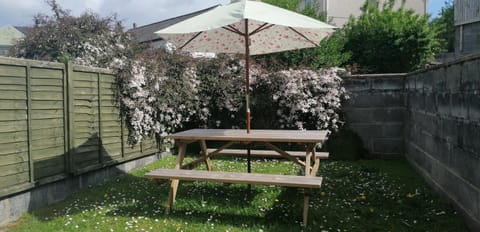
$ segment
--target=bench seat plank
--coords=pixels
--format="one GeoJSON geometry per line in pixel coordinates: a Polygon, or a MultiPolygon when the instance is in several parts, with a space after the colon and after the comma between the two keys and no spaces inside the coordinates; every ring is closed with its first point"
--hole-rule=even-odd
{"type": "Polygon", "coordinates": [[[158,169],[145,174],[145,177],[153,179],[174,179],[196,181],[207,181],[227,183],[250,184],[254,184],[273,185],[290,187],[311,188],[321,188],[322,177],[306,176],[279,175],[273,174],[246,173],[234,172],[207,171],[195,170],[173,169],[158,169]]]}
{"type": "MultiPolygon", "coordinates": [[[[275,151],[271,150],[251,150],[251,155],[261,157],[278,158],[283,157],[275,151]]],[[[220,151],[215,155],[227,155],[242,156],[246,156],[247,154],[247,150],[245,149],[224,149],[220,151]]],[[[304,157],[306,156],[306,152],[304,151],[285,151],[289,154],[295,157],[304,157]]],[[[330,156],[328,152],[316,152],[315,155],[321,159],[326,159],[330,156]]],[[[216,151],[216,149],[207,149],[207,152],[210,153],[214,151],[216,151]]]]}

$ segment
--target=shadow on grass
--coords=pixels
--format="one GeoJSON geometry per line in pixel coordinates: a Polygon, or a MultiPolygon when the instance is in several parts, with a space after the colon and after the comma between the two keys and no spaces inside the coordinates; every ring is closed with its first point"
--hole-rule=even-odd
{"type": "MultiPolygon", "coordinates": [[[[203,211],[220,212],[228,210],[230,208],[237,209],[250,207],[253,199],[259,192],[255,189],[249,191],[247,186],[239,185],[224,186],[220,184],[200,182],[194,182],[180,181],[176,199],[171,215],[176,215],[179,210],[203,211]]],[[[148,182],[162,190],[156,195],[149,194],[147,197],[151,199],[152,204],[148,204],[140,210],[138,205],[132,204],[125,204],[116,208],[115,215],[124,216],[140,216],[153,217],[158,215],[158,211],[164,212],[166,203],[168,198],[168,191],[170,184],[169,180],[158,185],[153,181],[148,182]]]]}
{"type": "MultiPolygon", "coordinates": [[[[171,219],[194,223],[206,223],[214,217],[217,224],[241,227],[245,224],[257,224],[276,227],[279,231],[287,225],[291,225],[292,220],[279,220],[275,215],[283,215],[283,209],[279,207],[263,211],[259,209],[253,203],[258,194],[262,193],[262,188],[253,187],[250,191],[247,185],[235,184],[225,186],[220,183],[193,182],[181,181],[179,187],[175,204],[171,213],[167,215],[164,213],[170,182],[166,181],[160,184],[155,181],[134,175],[128,174],[73,195],[64,201],[32,212],[39,221],[48,222],[67,215],[72,217],[78,214],[102,214],[107,218],[123,217],[127,218],[131,217],[157,219],[171,219]]],[[[290,197],[286,195],[279,198],[280,202],[286,202],[290,197]]],[[[287,188],[281,188],[283,192],[287,188]]]]}
{"type": "MultiPolygon", "coordinates": [[[[116,219],[129,221],[133,218],[144,218],[159,222],[163,227],[164,221],[171,224],[185,223],[196,227],[208,223],[237,228],[248,228],[253,231],[262,228],[266,231],[338,231],[466,231],[462,221],[452,208],[438,201],[424,184],[414,173],[405,162],[391,161],[359,160],[357,161],[328,161],[322,162],[319,175],[324,177],[322,188],[310,190],[310,202],[308,224],[306,228],[301,228],[303,201],[303,193],[296,188],[274,187],[254,185],[250,193],[247,185],[233,185],[227,186],[217,183],[195,182],[180,182],[177,198],[173,212],[168,215],[164,215],[165,205],[168,197],[169,181],[159,185],[154,181],[143,178],[143,174],[153,168],[144,168],[122,177],[118,178],[75,195],[63,202],[34,212],[35,217],[43,222],[62,217],[61,222],[68,221],[67,215],[81,214],[76,220],[101,216],[102,220],[111,221],[116,219]]],[[[280,166],[270,161],[268,168],[280,166]]],[[[165,162],[174,165],[173,158],[165,162]]],[[[229,159],[220,161],[230,164],[229,159]]],[[[236,163],[238,169],[244,167],[236,163]]],[[[210,231],[204,228],[197,231],[210,231]]],[[[162,168],[172,168],[166,165],[162,168]]]]}

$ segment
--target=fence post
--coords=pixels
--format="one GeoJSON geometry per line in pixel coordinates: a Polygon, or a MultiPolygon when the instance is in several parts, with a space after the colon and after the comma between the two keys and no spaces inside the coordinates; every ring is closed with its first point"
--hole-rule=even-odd
{"type": "Polygon", "coordinates": [[[35,182],[34,169],[34,161],[32,155],[32,101],[31,79],[31,68],[30,63],[27,63],[26,68],[26,79],[27,101],[27,136],[28,152],[29,169],[30,169],[29,173],[30,183],[34,183],[35,182]]]}
{"type": "Polygon", "coordinates": [[[102,119],[101,115],[102,111],[101,106],[101,93],[102,95],[101,87],[100,72],[97,72],[97,89],[98,99],[97,97],[98,105],[98,134],[99,140],[98,147],[99,157],[98,157],[100,165],[104,163],[102,151],[103,146],[102,135],[102,119]]]}
{"type": "Polygon", "coordinates": [[[69,87],[68,80],[68,64],[64,63],[63,76],[63,102],[64,132],[64,144],[65,164],[66,170],[64,171],[68,173],[70,170],[70,161],[69,130],[69,105],[68,107],[69,96],[68,85],[69,87]]]}
{"type": "Polygon", "coordinates": [[[73,88],[73,65],[70,61],[66,65],[66,79],[67,89],[66,93],[67,97],[66,99],[67,103],[67,119],[68,117],[67,124],[67,128],[68,134],[65,135],[68,137],[68,159],[67,157],[68,163],[68,171],[71,173],[75,171],[74,154],[75,156],[75,146],[74,135],[75,133],[73,124],[74,120],[74,116],[73,93],[74,93],[73,88]]]}
{"type": "Polygon", "coordinates": [[[125,159],[125,144],[124,133],[125,127],[124,123],[125,123],[124,117],[121,111],[121,107],[119,105],[120,121],[120,125],[121,129],[120,133],[121,139],[121,152],[122,160],[125,159]]]}
{"type": "Polygon", "coordinates": [[[117,97],[118,103],[118,107],[120,120],[120,124],[121,148],[121,152],[122,160],[125,160],[126,156],[125,151],[126,142],[124,137],[125,135],[125,124],[126,122],[125,117],[122,111],[121,103],[122,99],[121,98],[119,85],[118,76],[114,76],[115,80],[115,87],[114,91],[116,91],[115,97],[117,97]]]}

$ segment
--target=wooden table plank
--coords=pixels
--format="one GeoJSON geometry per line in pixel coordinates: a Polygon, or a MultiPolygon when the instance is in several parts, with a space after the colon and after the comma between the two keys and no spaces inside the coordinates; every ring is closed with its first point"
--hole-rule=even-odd
{"type": "Polygon", "coordinates": [[[327,139],[328,131],[320,130],[312,131],[290,130],[251,130],[251,133],[247,133],[246,130],[240,129],[193,129],[166,136],[169,138],[180,140],[208,140],[227,141],[250,142],[289,142],[312,143],[322,143],[327,139]]]}
{"type": "MultiPolygon", "coordinates": [[[[216,155],[223,155],[242,156],[246,156],[246,149],[223,149],[219,151],[216,151],[220,149],[210,148],[206,150],[209,154],[216,155]]],[[[251,156],[270,158],[277,158],[282,157],[278,152],[271,150],[258,150],[254,149],[256,150],[251,150],[251,156]]],[[[285,151],[285,152],[294,157],[299,157],[303,158],[307,155],[305,151],[285,151]]],[[[326,159],[330,156],[328,152],[316,152],[316,157],[320,157],[320,159],[326,159]]]]}

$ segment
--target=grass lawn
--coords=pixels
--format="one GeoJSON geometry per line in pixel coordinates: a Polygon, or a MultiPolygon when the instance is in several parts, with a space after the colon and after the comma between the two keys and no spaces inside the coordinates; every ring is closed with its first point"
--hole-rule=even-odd
{"type": "MultiPolygon", "coordinates": [[[[142,177],[147,171],[159,168],[173,168],[176,157],[169,157],[118,178],[113,179],[101,185],[92,187],[57,204],[26,214],[14,225],[7,229],[14,231],[255,231],[413,231],[467,231],[466,226],[456,211],[438,198],[414,172],[405,161],[364,160],[356,161],[325,161],[321,164],[319,174],[325,178],[321,189],[312,191],[309,214],[309,222],[306,228],[301,228],[303,196],[296,188],[275,187],[254,185],[250,193],[247,186],[238,184],[227,186],[217,183],[195,182],[181,182],[173,212],[168,215],[164,215],[164,204],[168,196],[168,182],[159,185],[142,177]]],[[[252,162],[253,172],[295,174],[299,174],[299,168],[290,162],[278,160],[269,160],[257,159],[252,162]]],[[[240,171],[246,170],[246,160],[237,158],[222,158],[213,160],[215,170],[240,171]]]]}

